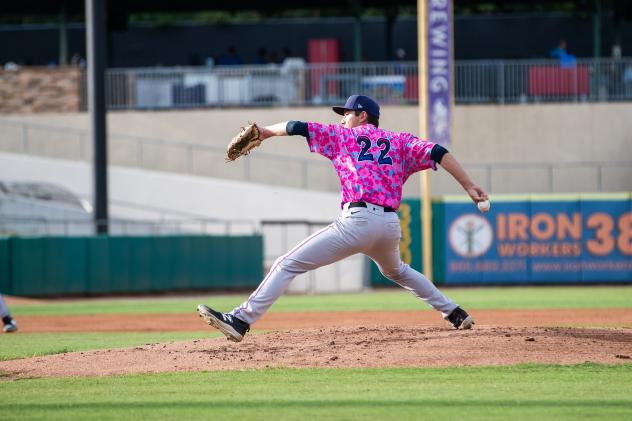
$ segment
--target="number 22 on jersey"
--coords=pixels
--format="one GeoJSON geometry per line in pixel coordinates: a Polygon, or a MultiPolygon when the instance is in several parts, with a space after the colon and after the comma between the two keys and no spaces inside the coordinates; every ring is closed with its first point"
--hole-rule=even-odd
{"type": "MultiPolygon", "coordinates": [[[[376,143],[381,152],[379,156],[377,161],[379,165],[392,165],[392,158],[388,156],[390,149],[391,145],[389,140],[383,138],[379,138],[376,143]]],[[[361,147],[361,151],[358,157],[358,161],[375,161],[375,158],[373,154],[368,152],[372,145],[369,137],[365,136],[358,136],[357,141],[358,145],[361,147]]]]}

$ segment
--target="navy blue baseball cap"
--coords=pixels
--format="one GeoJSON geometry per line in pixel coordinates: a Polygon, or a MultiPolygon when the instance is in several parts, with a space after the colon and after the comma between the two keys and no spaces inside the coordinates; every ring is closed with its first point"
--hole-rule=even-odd
{"type": "Polygon", "coordinates": [[[364,111],[368,114],[377,118],[379,118],[380,114],[380,108],[378,104],[371,98],[367,96],[361,95],[351,95],[347,100],[344,106],[340,107],[333,107],[333,111],[338,114],[343,115],[345,111],[349,110],[360,111],[364,111]]]}

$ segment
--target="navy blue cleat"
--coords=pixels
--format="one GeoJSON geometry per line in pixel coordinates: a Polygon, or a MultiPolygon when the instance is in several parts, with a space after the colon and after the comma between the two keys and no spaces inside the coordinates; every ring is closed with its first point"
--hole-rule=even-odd
{"type": "Polygon", "coordinates": [[[3,327],[3,331],[6,333],[12,333],[17,331],[18,329],[16,323],[13,319],[9,319],[7,320],[6,320],[4,325],[3,327]]]}
{"type": "Polygon", "coordinates": [[[208,324],[218,329],[230,340],[236,342],[240,342],[249,330],[250,326],[249,324],[237,318],[230,314],[218,312],[203,304],[199,304],[197,308],[200,317],[208,324]]]}
{"type": "Polygon", "coordinates": [[[471,329],[474,323],[474,319],[464,310],[457,306],[445,319],[449,321],[456,329],[461,329],[465,330],[467,329],[471,329]]]}

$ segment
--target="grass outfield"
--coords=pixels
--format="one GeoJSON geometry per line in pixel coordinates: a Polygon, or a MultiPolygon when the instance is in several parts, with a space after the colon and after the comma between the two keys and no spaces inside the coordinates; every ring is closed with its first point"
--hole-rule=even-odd
{"type": "MultiPolygon", "coordinates": [[[[632,286],[605,286],[603,287],[522,287],[500,288],[447,288],[443,290],[451,299],[469,309],[552,309],[575,308],[632,308],[632,286]]],[[[202,295],[198,298],[174,298],[100,299],[61,301],[50,301],[43,304],[14,304],[10,306],[13,315],[18,319],[22,315],[76,315],[99,314],[128,314],[185,313],[194,312],[198,303],[205,303],[223,311],[228,311],[246,299],[247,295],[202,295]]],[[[270,311],[286,312],[315,311],[355,311],[360,310],[383,311],[406,310],[430,310],[430,308],[402,289],[394,289],[352,294],[320,295],[311,296],[299,295],[284,295],[272,307],[270,311]]]]}
{"type": "Polygon", "coordinates": [[[632,365],[609,366],[587,364],[572,366],[519,366],[509,367],[405,369],[274,369],[228,372],[173,373],[92,378],[38,379],[14,381],[0,381],[0,413],[3,420],[43,419],[49,420],[162,419],[210,419],[214,420],[261,419],[303,420],[308,419],[382,420],[387,419],[529,419],[548,420],[571,419],[630,419],[632,415],[632,365]]]}

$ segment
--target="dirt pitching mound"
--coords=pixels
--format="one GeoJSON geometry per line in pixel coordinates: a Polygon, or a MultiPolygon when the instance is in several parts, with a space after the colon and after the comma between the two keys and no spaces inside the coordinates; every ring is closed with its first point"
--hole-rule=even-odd
{"type": "MultiPolygon", "coordinates": [[[[199,318],[197,312],[193,308],[190,314],[138,314],[130,315],[118,314],[46,316],[20,316],[17,321],[21,332],[29,333],[42,332],[137,332],[160,331],[206,331],[210,328],[199,318]]],[[[344,327],[379,325],[394,325],[418,327],[434,327],[445,324],[436,311],[339,311],[335,312],[269,312],[253,326],[258,330],[271,330],[305,329],[327,327],[344,327]]],[[[518,310],[477,310],[472,312],[478,327],[552,326],[563,327],[632,327],[632,309],[622,309],[540,309],[518,310]]]]}
{"type": "Polygon", "coordinates": [[[243,342],[236,344],[220,338],[146,345],[132,348],[79,352],[0,362],[0,371],[13,378],[118,375],[132,373],[150,373],[172,371],[196,371],[252,369],[270,367],[320,368],[325,367],[345,368],[420,367],[506,365],[525,363],[544,363],[567,364],[588,362],[609,363],[632,362],[632,329],[600,329],[545,327],[483,327],[468,331],[449,330],[445,328],[392,325],[371,325],[288,330],[248,335],[243,342]]]}

